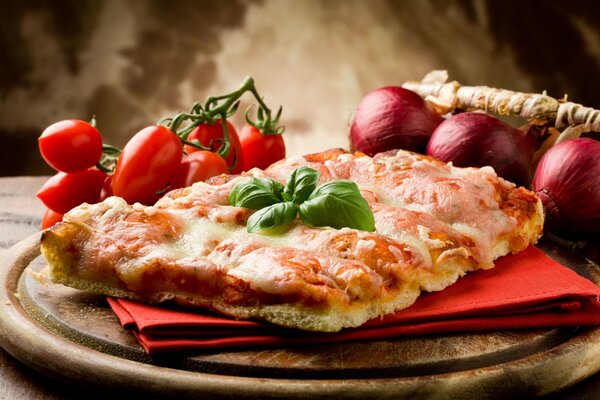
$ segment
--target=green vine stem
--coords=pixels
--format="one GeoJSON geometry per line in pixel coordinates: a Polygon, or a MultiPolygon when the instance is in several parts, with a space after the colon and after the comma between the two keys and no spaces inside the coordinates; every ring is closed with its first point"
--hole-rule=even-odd
{"type": "Polygon", "coordinates": [[[102,156],[100,160],[96,165],[96,167],[107,174],[112,173],[116,165],[116,163],[120,155],[121,151],[118,147],[106,144],[103,144],[103,151],[102,156]]]}
{"type": "Polygon", "coordinates": [[[245,118],[246,122],[252,126],[257,129],[264,135],[279,135],[285,132],[285,126],[278,126],[280,115],[281,117],[282,108],[280,107],[275,117],[271,119],[270,115],[265,115],[265,114],[262,108],[259,108],[257,112],[257,120],[255,121],[251,120],[248,114],[253,106],[249,106],[245,113],[245,118]]]}
{"type": "MultiPolygon", "coordinates": [[[[196,101],[189,112],[181,112],[174,116],[161,119],[157,124],[167,127],[176,134],[184,145],[188,145],[201,150],[213,151],[213,145],[220,144],[216,153],[224,159],[228,157],[231,151],[230,133],[226,121],[238,110],[240,103],[240,97],[249,92],[253,95],[259,106],[257,113],[258,121],[251,121],[248,116],[248,109],[245,115],[248,122],[266,135],[283,133],[284,127],[278,125],[282,110],[281,106],[275,117],[271,117],[271,109],[267,106],[258,92],[253,77],[247,76],[237,88],[231,92],[220,96],[209,96],[203,105],[196,101]],[[188,140],[189,136],[194,129],[204,123],[214,125],[218,120],[222,121],[223,139],[214,139],[206,146],[196,139],[188,140]]],[[[109,174],[113,171],[121,151],[116,147],[108,145],[103,145],[103,155],[96,167],[109,174]]],[[[237,154],[234,158],[230,170],[234,169],[237,162],[237,154]]],[[[95,118],[91,122],[95,127],[95,118]]]]}
{"type": "MultiPolygon", "coordinates": [[[[250,92],[258,103],[259,107],[259,121],[252,124],[266,134],[278,134],[283,132],[283,127],[277,126],[281,113],[281,106],[276,116],[272,119],[270,108],[266,105],[256,89],[253,77],[247,76],[238,88],[229,93],[219,96],[209,96],[203,105],[195,103],[189,113],[179,113],[175,117],[162,119],[159,123],[164,125],[177,134],[183,143],[204,150],[212,150],[212,141],[207,148],[196,140],[188,140],[190,133],[198,126],[204,123],[215,124],[218,120],[222,120],[223,139],[220,139],[221,145],[216,153],[226,159],[231,151],[230,133],[225,121],[236,112],[240,104],[240,99],[245,93],[250,92]]],[[[230,169],[235,168],[236,159],[230,169]]]]}

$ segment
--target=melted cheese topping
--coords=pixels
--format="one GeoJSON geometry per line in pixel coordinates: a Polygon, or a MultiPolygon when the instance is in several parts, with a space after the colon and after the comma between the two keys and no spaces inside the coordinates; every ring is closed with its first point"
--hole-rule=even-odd
{"type": "Polygon", "coordinates": [[[87,279],[94,279],[94,270],[112,271],[125,289],[143,295],[158,290],[202,296],[196,303],[210,306],[210,296],[217,296],[230,305],[291,303],[309,305],[321,305],[367,303],[377,299],[377,308],[391,312],[399,294],[408,287],[429,290],[441,290],[468,270],[491,267],[495,258],[507,253],[520,251],[539,238],[542,222],[539,201],[534,195],[498,178],[490,168],[463,169],[412,153],[400,151],[394,155],[369,157],[332,151],[304,157],[294,157],[278,163],[264,171],[254,169],[241,176],[229,178],[217,185],[201,183],[169,193],[153,207],[129,206],[122,200],[112,197],[97,205],[83,205],[66,214],[64,220],[81,228],[81,238],[75,240],[75,270],[87,279]],[[320,171],[320,183],[335,179],[355,180],[374,213],[376,232],[366,232],[350,229],[313,228],[296,221],[289,226],[270,233],[248,233],[244,225],[253,211],[228,205],[228,195],[236,184],[253,176],[274,178],[284,184],[291,172],[304,164],[320,171]]]}

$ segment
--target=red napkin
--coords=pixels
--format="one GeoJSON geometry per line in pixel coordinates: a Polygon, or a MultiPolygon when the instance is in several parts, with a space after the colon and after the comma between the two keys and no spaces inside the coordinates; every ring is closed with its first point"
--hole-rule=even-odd
{"type": "Polygon", "coordinates": [[[405,335],[416,335],[535,328],[600,325],[600,287],[551,259],[533,245],[523,252],[496,260],[496,268],[468,274],[453,285],[440,292],[422,294],[414,305],[384,318],[370,321],[358,328],[348,329],[335,333],[311,333],[299,330],[282,328],[268,323],[236,320],[206,313],[193,309],[146,305],[122,299],[109,299],[109,303],[124,328],[132,330],[148,354],[184,351],[216,351],[226,349],[258,348],[389,339],[405,335]]]}

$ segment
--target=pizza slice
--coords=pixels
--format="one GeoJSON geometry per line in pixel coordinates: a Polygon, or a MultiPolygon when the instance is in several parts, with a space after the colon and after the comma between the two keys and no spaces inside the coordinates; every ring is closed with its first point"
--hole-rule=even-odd
{"type": "Polygon", "coordinates": [[[497,177],[491,168],[457,168],[428,157],[404,151],[397,151],[370,157],[337,149],[321,153],[288,158],[264,170],[254,169],[239,176],[223,176],[169,193],[153,206],[129,205],[115,196],[95,205],[82,204],[65,215],[63,222],[44,232],[41,241],[42,252],[49,262],[48,275],[52,281],[87,291],[146,302],[172,301],[219,312],[233,317],[262,319],[284,326],[315,331],[338,331],[411,306],[422,291],[442,290],[470,270],[493,268],[495,259],[505,254],[519,252],[537,241],[542,232],[543,214],[540,201],[534,194],[497,177]],[[375,232],[346,228],[338,229],[308,226],[298,219],[281,229],[248,234],[246,223],[255,211],[230,205],[229,194],[236,185],[253,177],[268,178],[284,183],[292,172],[303,165],[319,170],[321,183],[341,179],[355,181],[374,216],[375,232]]]}

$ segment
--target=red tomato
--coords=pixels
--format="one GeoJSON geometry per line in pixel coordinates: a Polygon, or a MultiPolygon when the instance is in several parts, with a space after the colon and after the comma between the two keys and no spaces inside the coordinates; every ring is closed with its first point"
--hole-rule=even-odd
{"type": "Polygon", "coordinates": [[[132,137],[122,150],[112,177],[112,186],[113,194],[123,198],[129,203],[139,202],[147,205],[152,204],[160,197],[160,192],[166,189],[173,174],[179,165],[182,157],[182,146],[179,138],[174,132],[163,126],[157,125],[145,128],[132,137]]]}
{"type": "Polygon", "coordinates": [[[112,175],[108,175],[104,181],[101,190],[99,198],[99,201],[102,201],[109,197],[113,196],[112,183],[112,175]]]}
{"type": "Polygon", "coordinates": [[[228,173],[228,166],[224,159],[215,153],[208,151],[196,151],[184,157],[173,177],[171,184],[172,189],[180,188],[189,186],[196,182],[203,181],[214,176],[228,173]]]}
{"type": "Polygon", "coordinates": [[[48,208],[57,213],[64,214],[74,207],[84,203],[97,203],[99,200],[100,192],[104,181],[107,175],[103,172],[95,168],[91,168],[86,170],[73,173],[68,173],[60,172],[52,177],[45,183],[37,194],[38,197],[48,208]]]}
{"type": "MultiPolygon", "coordinates": [[[[217,152],[222,147],[222,139],[224,138],[221,118],[216,123],[212,125],[204,123],[195,128],[188,137],[189,141],[196,139],[205,147],[210,147],[213,152],[217,152]]],[[[227,120],[227,127],[231,145],[229,154],[225,159],[229,168],[236,164],[230,172],[234,174],[242,173],[243,169],[243,157],[241,145],[236,131],[231,123],[227,120]]],[[[200,150],[192,146],[186,145],[184,149],[187,154],[200,150]]]]}
{"type": "Polygon", "coordinates": [[[53,211],[50,209],[46,209],[46,211],[43,217],[42,222],[41,229],[43,230],[48,228],[56,224],[57,223],[62,221],[63,215],[64,214],[57,213],[53,211]]]}
{"type": "Polygon", "coordinates": [[[247,123],[240,132],[240,140],[244,157],[244,170],[246,171],[255,167],[262,169],[266,168],[275,162],[285,158],[286,151],[284,141],[281,134],[273,135],[263,135],[258,129],[247,123]]]}
{"type": "Polygon", "coordinates": [[[85,121],[75,120],[65,120],[53,124],[44,130],[38,141],[39,149],[42,156],[47,163],[56,170],[70,173],[84,170],[93,166],[99,161],[102,155],[102,140],[101,135],[97,129],[85,121]]]}

